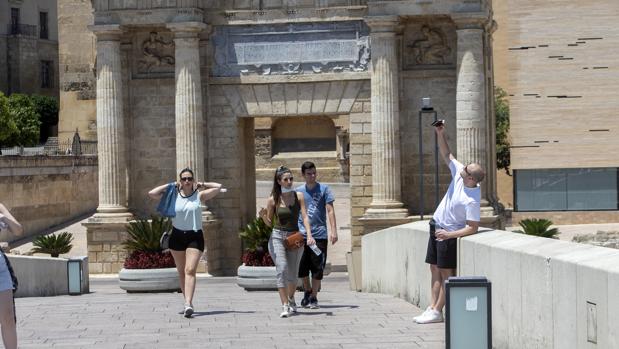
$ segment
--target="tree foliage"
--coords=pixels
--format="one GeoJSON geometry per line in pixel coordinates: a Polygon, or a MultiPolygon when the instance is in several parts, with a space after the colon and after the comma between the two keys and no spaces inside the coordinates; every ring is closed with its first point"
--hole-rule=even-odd
{"type": "Polygon", "coordinates": [[[17,132],[17,126],[10,113],[9,112],[9,105],[8,98],[0,91],[0,145],[5,146],[9,146],[8,142],[12,135],[17,132]]]}
{"type": "Polygon", "coordinates": [[[59,120],[58,116],[59,110],[59,105],[57,100],[49,96],[35,95],[30,96],[34,104],[36,112],[40,115],[41,127],[41,142],[44,142],[47,138],[50,127],[57,125],[59,120]]]}
{"type": "Polygon", "coordinates": [[[17,145],[22,146],[34,146],[38,145],[41,125],[40,116],[36,109],[33,101],[28,95],[20,94],[11,94],[8,99],[8,105],[10,117],[14,122],[17,128],[18,129],[9,136],[8,145],[13,146],[17,145]]]}
{"type": "Polygon", "coordinates": [[[495,108],[496,130],[496,147],[497,169],[504,169],[509,176],[510,174],[510,143],[509,139],[510,115],[509,105],[507,99],[507,93],[502,88],[495,86],[494,95],[495,93],[495,108]]]}

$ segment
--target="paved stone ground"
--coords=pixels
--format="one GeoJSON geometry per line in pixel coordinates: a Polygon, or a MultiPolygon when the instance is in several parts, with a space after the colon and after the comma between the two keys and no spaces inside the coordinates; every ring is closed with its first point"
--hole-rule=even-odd
{"type": "Polygon", "coordinates": [[[237,286],[234,278],[199,278],[195,303],[196,311],[193,318],[187,319],[181,315],[182,301],[180,294],[164,293],[128,294],[118,288],[117,279],[91,279],[91,294],[40,298],[21,298],[16,300],[18,319],[19,348],[103,348],[107,349],[124,348],[356,348],[444,348],[444,324],[417,325],[411,319],[422,311],[401,299],[390,296],[349,291],[347,273],[333,273],[325,279],[324,289],[319,296],[321,308],[316,310],[300,309],[298,314],[288,319],[279,318],[278,296],[275,291],[261,291],[247,292],[237,286]]]}

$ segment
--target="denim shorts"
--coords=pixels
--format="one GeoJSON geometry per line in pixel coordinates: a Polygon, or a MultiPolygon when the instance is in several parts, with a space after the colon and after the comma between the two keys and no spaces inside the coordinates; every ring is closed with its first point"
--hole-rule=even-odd
{"type": "Polygon", "coordinates": [[[0,293],[1,291],[12,290],[13,288],[13,284],[10,273],[6,264],[6,262],[4,256],[3,256],[0,251],[0,293]]]}

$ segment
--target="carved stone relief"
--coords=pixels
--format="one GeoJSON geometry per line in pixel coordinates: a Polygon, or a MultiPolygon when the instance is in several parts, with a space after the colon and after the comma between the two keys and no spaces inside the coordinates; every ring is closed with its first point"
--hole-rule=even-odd
{"type": "Polygon", "coordinates": [[[328,72],[367,71],[370,58],[367,26],[358,20],[354,22],[271,25],[244,27],[217,27],[213,36],[215,63],[211,71],[214,76],[316,74],[328,72]]]}
{"type": "Polygon", "coordinates": [[[434,66],[450,66],[454,64],[455,58],[455,29],[451,27],[448,23],[430,25],[426,24],[407,27],[404,34],[404,53],[403,58],[405,70],[416,69],[422,69],[434,66]]]}
{"type": "Polygon", "coordinates": [[[149,33],[143,33],[137,35],[138,44],[136,45],[137,69],[137,74],[162,73],[174,73],[174,53],[174,42],[171,37],[172,33],[159,33],[154,30],[149,33]]]}

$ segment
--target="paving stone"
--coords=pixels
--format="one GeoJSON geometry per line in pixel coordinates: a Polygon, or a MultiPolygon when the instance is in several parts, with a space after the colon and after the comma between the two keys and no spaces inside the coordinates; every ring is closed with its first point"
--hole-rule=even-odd
{"type": "MultiPolygon", "coordinates": [[[[186,319],[181,314],[183,299],[179,293],[160,293],[128,294],[119,289],[117,279],[91,278],[91,293],[82,295],[16,299],[19,345],[25,349],[54,348],[136,349],[147,348],[314,348],[444,348],[444,324],[417,325],[411,319],[422,311],[403,300],[386,295],[362,293],[350,291],[346,273],[335,272],[325,278],[319,299],[322,308],[314,310],[299,308],[298,314],[287,319],[279,318],[280,307],[277,292],[259,291],[247,292],[236,285],[235,278],[214,277],[199,278],[194,303],[196,311],[194,318],[186,319]]],[[[297,293],[298,302],[302,295],[297,293]]]]}

